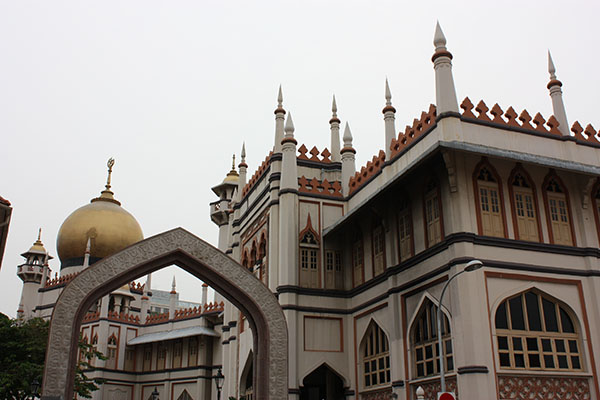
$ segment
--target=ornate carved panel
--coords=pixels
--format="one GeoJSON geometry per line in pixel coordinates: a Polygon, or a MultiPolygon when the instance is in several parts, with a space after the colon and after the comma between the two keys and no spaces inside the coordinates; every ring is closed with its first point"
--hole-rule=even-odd
{"type": "MultiPolygon", "coordinates": [[[[422,387],[425,393],[425,400],[437,400],[437,392],[439,392],[441,388],[440,380],[439,376],[429,381],[411,384],[411,393],[412,399],[416,399],[416,389],[420,386],[422,387]]],[[[456,383],[456,377],[446,377],[446,391],[450,391],[456,393],[456,398],[459,399],[459,394],[456,383]]]]}
{"type": "Polygon", "coordinates": [[[526,400],[586,400],[591,399],[589,379],[578,377],[557,377],[535,376],[522,376],[498,375],[499,399],[504,400],[520,399],[526,400]]]}
{"type": "Polygon", "coordinates": [[[393,399],[392,394],[392,389],[390,388],[387,388],[379,390],[361,394],[360,397],[361,400],[391,400],[393,399]]]}

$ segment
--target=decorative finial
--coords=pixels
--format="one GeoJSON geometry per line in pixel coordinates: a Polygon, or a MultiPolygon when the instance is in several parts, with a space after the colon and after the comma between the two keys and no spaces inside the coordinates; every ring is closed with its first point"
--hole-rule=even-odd
{"type": "Polygon", "coordinates": [[[241,160],[243,164],[245,162],[246,154],[245,146],[245,142],[243,142],[241,153],[241,160]]]}
{"type": "Polygon", "coordinates": [[[336,101],[335,94],[333,95],[332,108],[332,113],[333,117],[337,117],[337,106],[336,101]]]}
{"type": "Polygon", "coordinates": [[[280,83],[278,94],[278,108],[282,108],[283,102],[283,100],[282,87],[280,83]]]}
{"type": "Polygon", "coordinates": [[[286,136],[290,136],[293,137],[293,134],[295,130],[292,118],[291,111],[288,115],[285,125],[285,130],[286,136]]]}
{"type": "Polygon", "coordinates": [[[41,236],[42,228],[40,227],[38,232],[38,236],[37,241],[40,242],[41,242],[41,236]]]}
{"type": "Polygon", "coordinates": [[[107,163],[108,171],[107,183],[105,184],[106,190],[110,190],[111,186],[111,181],[112,167],[113,167],[115,162],[114,158],[110,157],[107,163]]]}
{"type": "Polygon", "coordinates": [[[389,86],[387,77],[386,76],[385,87],[385,91],[386,105],[391,105],[391,99],[392,97],[391,92],[389,86]]]}
{"type": "Polygon", "coordinates": [[[172,284],[172,292],[175,292],[176,290],[176,280],[175,275],[173,275],[172,284]]]}
{"type": "Polygon", "coordinates": [[[556,75],[555,73],[556,71],[551,54],[549,50],[548,51],[548,71],[550,75],[550,78],[551,80],[556,79],[556,75]]]}
{"type": "Polygon", "coordinates": [[[353,138],[351,132],[348,122],[346,122],[344,132],[343,139],[345,148],[346,147],[351,147],[353,138]]]}
{"type": "Polygon", "coordinates": [[[232,159],[232,171],[235,170],[235,154],[233,154],[232,159]]]}
{"type": "Polygon", "coordinates": [[[436,50],[446,50],[446,46],[445,48],[447,42],[444,34],[439,23],[439,21],[437,21],[436,26],[434,37],[434,41],[433,42],[436,47],[436,50]]]}

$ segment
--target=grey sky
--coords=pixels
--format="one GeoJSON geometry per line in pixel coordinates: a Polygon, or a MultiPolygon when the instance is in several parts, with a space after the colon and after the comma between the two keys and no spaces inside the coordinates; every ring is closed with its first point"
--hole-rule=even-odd
{"type": "MultiPolygon", "coordinates": [[[[389,1],[253,1],[4,1],[0,1],[0,194],[12,202],[14,211],[0,277],[0,312],[15,316],[22,286],[15,269],[24,260],[18,255],[28,249],[42,226],[44,246],[56,257],[55,237],[61,224],[70,213],[98,195],[106,179],[106,159],[114,156],[113,188],[116,198],[138,219],[146,237],[180,225],[216,245],[217,229],[209,220],[208,203],[216,198],[209,188],[220,182],[230,168],[232,152],[238,154],[245,139],[250,177],[273,145],[277,86],[283,84],[285,109],[293,112],[298,144],[328,148],[331,95],[336,93],[339,119],[351,122],[358,169],[382,147],[384,132],[381,110],[384,105],[384,80],[389,78],[399,131],[435,101],[432,42],[436,19],[440,21],[453,56],[454,74],[459,102],[467,95],[475,102],[483,98],[490,108],[496,101],[503,107],[551,116],[551,105],[546,86],[548,80],[546,50],[551,50],[563,90],[569,121],[600,128],[598,92],[600,88],[597,17],[600,13],[600,1],[411,2],[389,1]]],[[[181,277],[177,283],[184,299],[197,299],[195,281],[181,277]]],[[[152,281],[159,288],[170,289],[170,272],[152,281]]],[[[50,267],[57,272],[60,263],[55,258],[50,267]]]]}

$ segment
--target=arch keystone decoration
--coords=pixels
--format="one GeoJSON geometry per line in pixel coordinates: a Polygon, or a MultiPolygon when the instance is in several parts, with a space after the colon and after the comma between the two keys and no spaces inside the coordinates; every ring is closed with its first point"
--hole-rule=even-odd
{"type": "Polygon", "coordinates": [[[253,333],[255,365],[254,377],[255,399],[285,399],[288,394],[288,335],[286,322],[282,309],[272,292],[246,269],[219,250],[182,228],[176,228],[144,240],[98,262],[81,272],[64,288],[57,301],[52,315],[43,381],[43,400],[65,400],[73,398],[74,371],[77,359],[77,346],[82,318],[97,299],[142,276],[167,266],[176,265],[207,283],[242,311],[246,316],[253,333]]]}

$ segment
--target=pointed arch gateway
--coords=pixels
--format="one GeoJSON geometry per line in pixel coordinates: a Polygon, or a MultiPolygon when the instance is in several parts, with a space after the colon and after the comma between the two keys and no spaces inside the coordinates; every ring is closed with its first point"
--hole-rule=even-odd
{"type": "Polygon", "coordinates": [[[239,264],[217,249],[182,228],[176,228],[137,243],[112,256],[105,258],[82,272],[67,285],[57,300],[51,322],[44,374],[42,400],[64,400],[72,398],[73,392],[74,371],[77,355],[77,345],[82,318],[92,304],[99,298],[118,288],[124,284],[154,271],[170,265],[176,265],[210,285],[242,311],[247,317],[253,332],[255,367],[254,372],[254,399],[287,399],[288,383],[288,334],[284,315],[278,301],[269,289],[239,264]]]}

